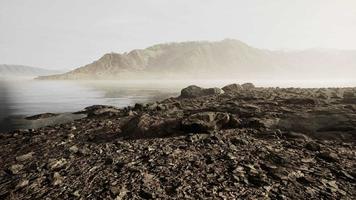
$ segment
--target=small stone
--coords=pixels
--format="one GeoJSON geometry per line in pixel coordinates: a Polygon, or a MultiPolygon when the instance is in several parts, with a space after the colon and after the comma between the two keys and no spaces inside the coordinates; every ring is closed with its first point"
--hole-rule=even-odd
{"type": "Polygon", "coordinates": [[[64,178],[57,172],[55,172],[53,176],[53,185],[57,186],[55,185],[61,185],[63,181],[64,178]]]}
{"type": "Polygon", "coordinates": [[[74,196],[79,197],[80,197],[80,193],[79,190],[76,190],[73,194],[74,196]]]}
{"type": "Polygon", "coordinates": [[[51,169],[54,170],[60,169],[64,167],[67,163],[66,159],[62,158],[58,160],[54,160],[49,164],[51,169]]]}
{"type": "Polygon", "coordinates": [[[75,146],[71,146],[69,149],[70,152],[73,153],[77,153],[79,151],[78,147],[74,145],[75,146]]]}
{"type": "Polygon", "coordinates": [[[29,185],[29,180],[25,179],[23,180],[21,180],[16,186],[17,189],[23,188],[29,185]]]}
{"type": "Polygon", "coordinates": [[[24,165],[18,164],[14,164],[16,165],[12,165],[9,170],[13,173],[11,174],[19,174],[20,172],[24,167],[24,165]]]}
{"type": "Polygon", "coordinates": [[[115,199],[116,200],[122,200],[126,195],[129,191],[127,190],[125,186],[124,186],[119,190],[116,191],[118,192],[115,191],[116,194],[118,194],[115,199]]]}
{"type": "Polygon", "coordinates": [[[28,160],[32,158],[34,153],[35,152],[29,152],[29,153],[19,156],[16,157],[16,160],[20,162],[28,160]]]}
{"type": "Polygon", "coordinates": [[[320,151],[321,148],[320,145],[315,142],[308,142],[305,147],[307,149],[311,151],[320,151]]]}

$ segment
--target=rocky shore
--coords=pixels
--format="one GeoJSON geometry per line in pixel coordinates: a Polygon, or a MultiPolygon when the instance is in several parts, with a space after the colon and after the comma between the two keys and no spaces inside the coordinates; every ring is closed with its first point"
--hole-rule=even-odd
{"type": "Polygon", "coordinates": [[[356,199],[356,88],[317,88],[311,89],[289,88],[256,88],[252,83],[242,84],[233,84],[220,88],[201,88],[197,86],[190,86],[181,90],[181,96],[150,104],[139,104],[121,109],[115,107],[98,105],[89,107],[76,113],[88,115],[87,117],[63,124],[36,129],[14,131],[0,134],[0,199],[356,199]]]}

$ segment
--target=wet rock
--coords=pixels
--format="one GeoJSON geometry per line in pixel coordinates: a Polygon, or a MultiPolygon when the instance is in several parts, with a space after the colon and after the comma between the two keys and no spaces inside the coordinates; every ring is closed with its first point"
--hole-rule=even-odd
{"type": "Polygon", "coordinates": [[[222,90],[226,93],[237,92],[243,89],[243,87],[241,85],[237,84],[229,84],[231,85],[227,85],[222,88],[222,90]]]}
{"type": "Polygon", "coordinates": [[[43,113],[41,114],[35,115],[27,117],[24,119],[31,120],[35,120],[48,118],[56,116],[60,115],[59,114],[51,113],[43,113]]]}
{"type": "Polygon", "coordinates": [[[182,128],[184,131],[198,133],[202,132],[206,132],[223,128],[229,123],[229,115],[225,113],[215,112],[204,112],[202,113],[198,113],[191,115],[187,118],[182,120],[182,128]]]}
{"type": "Polygon", "coordinates": [[[120,111],[119,109],[113,106],[95,105],[94,106],[86,107],[84,113],[87,113],[88,117],[92,117],[109,116],[115,116],[119,115],[120,111]]]}

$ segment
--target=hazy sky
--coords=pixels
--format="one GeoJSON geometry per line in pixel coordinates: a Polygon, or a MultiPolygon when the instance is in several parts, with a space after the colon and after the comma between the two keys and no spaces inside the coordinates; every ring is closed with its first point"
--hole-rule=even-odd
{"type": "Polygon", "coordinates": [[[337,48],[342,49],[356,49],[356,0],[10,0],[0,0],[0,63],[29,65],[50,68],[74,68],[91,62],[107,52],[122,52],[137,48],[144,48],[153,44],[174,41],[199,40],[221,40],[225,38],[234,38],[245,42],[255,47],[271,49],[337,48]]]}

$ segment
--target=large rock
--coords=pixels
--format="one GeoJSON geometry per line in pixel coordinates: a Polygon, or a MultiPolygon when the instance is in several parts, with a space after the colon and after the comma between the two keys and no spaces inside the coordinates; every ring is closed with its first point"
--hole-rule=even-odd
{"type": "Polygon", "coordinates": [[[179,126],[179,120],[172,118],[166,119],[168,118],[163,118],[159,116],[153,116],[146,114],[142,114],[144,115],[137,116],[133,118],[125,124],[122,128],[122,136],[126,138],[132,139],[143,138],[150,138],[170,136],[173,135],[178,132],[179,126]]]}
{"type": "Polygon", "coordinates": [[[179,97],[186,98],[194,98],[202,96],[213,95],[222,94],[223,92],[221,89],[217,88],[210,88],[206,89],[193,85],[191,85],[181,90],[181,96],[179,97]]]}
{"type": "Polygon", "coordinates": [[[223,93],[223,91],[219,88],[218,88],[214,87],[216,88],[211,88],[203,89],[203,96],[208,95],[218,95],[223,93]]]}
{"type": "Polygon", "coordinates": [[[121,111],[117,108],[113,106],[99,105],[94,105],[92,106],[87,107],[86,106],[85,111],[81,112],[83,113],[87,113],[88,117],[92,117],[107,116],[117,116],[120,112],[121,111]]]}
{"type": "Polygon", "coordinates": [[[340,138],[354,140],[351,138],[355,138],[356,122],[354,119],[356,118],[356,114],[345,108],[341,106],[336,106],[332,107],[326,108],[321,108],[306,112],[289,113],[283,114],[276,127],[282,130],[305,133],[313,137],[323,139],[336,139],[340,138]]]}
{"type": "Polygon", "coordinates": [[[343,103],[354,104],[356,104],[356,96],[355,92],[351,90],[348,90],[344,92],[343,97],[343,103]]]}
{"type": "Polygon", "coordinates": [[[241,90],[244,88],[240,85],[235,83],[234,84],[230,84],[223,87],[222,90],[226,93],[236,92],[241,90]]]}
{"type": "Polygon", "coordinates": [[[198,113],[190,115],[190,116],[182,121],[182,129],[185,131],[198,133],[201,132],[206,132],[223,128],[228,125],[230,118],[228,114],[227,113],[215,112],[201,112],[203,113],[198,113]]]}
{"type": "Polygon", "coordinates": [[[242,88],[246,90],[251,90],[255,88],[254,84],[252,83],[245,83],[241,85],[242,88]]]}
{"type": "Polygon", "coordinates": [[[202,96],[203,92],[202,93],[203,89],[203,88],[193,85],[189,86],[181,90],[181,94],[180,96],[184,98],[192,98],[202,96]]]}

